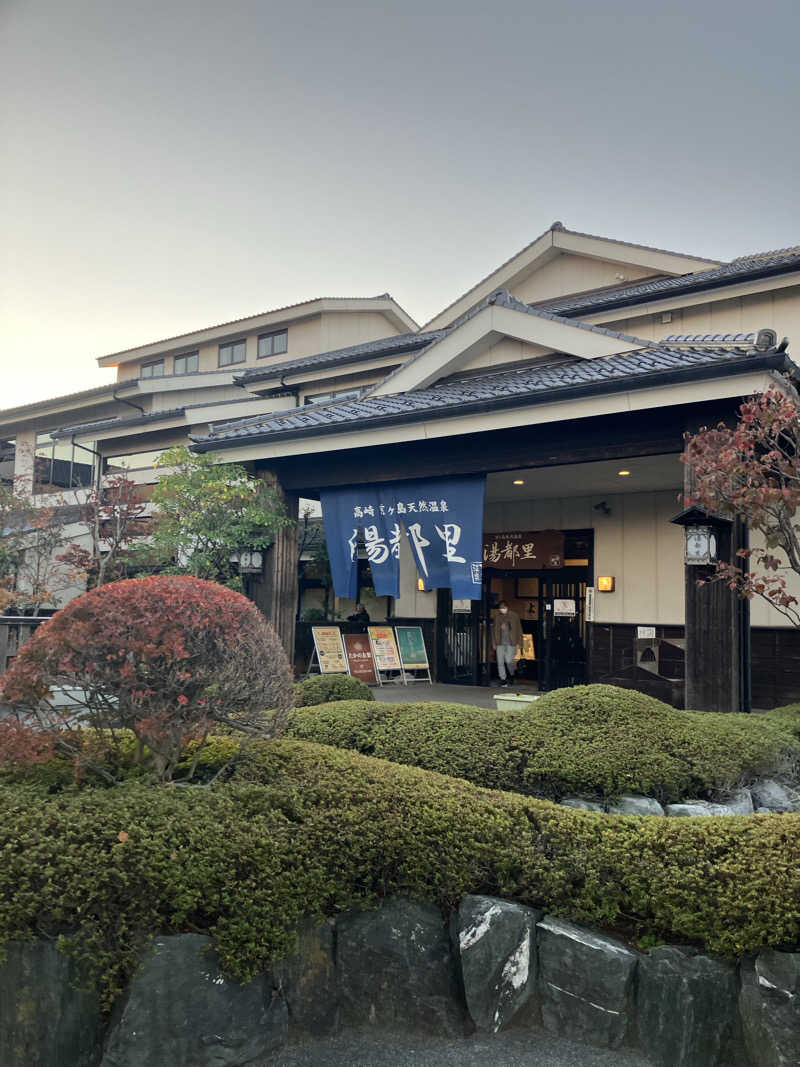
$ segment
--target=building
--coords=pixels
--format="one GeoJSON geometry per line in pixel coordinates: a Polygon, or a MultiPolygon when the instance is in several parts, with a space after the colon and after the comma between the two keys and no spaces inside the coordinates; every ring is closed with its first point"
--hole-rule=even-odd
{"type": "MultiPolygon", "coordinates": [[[[420,328],[387,296],[365,301],[315,301],[105,357],[99,362],[119,367],[116,386],[0,413],[0,439],[16,445],[16,470],[49,484],[86,478],[83,456],[98,453],[106,470],[124,467],[146,482],[158,450],[181,441],[274,475],[291,504],[348,486],[385,487],[410,479],[486,474],[486,504],[473,521],[483,525],[485,578],[482,596],[464,612],[445,589],[424,591],[404,538],[400,541],[400,594],[390,602],[372,601],[373,614],[422,622],[439,678],[472,682],[485,681],[491,670],[486,623],[498,596],[516,601],[531,641],[525,669],[545,687],[583,679],[627,684],[679,701],[685,664],[691,704],[724,708],[743,706],[750,686],[743,650],[752,639],[753,701],[760,708],[800,697],[799,638],[781,617],[761,603],[753,603],[748,624],[746,605],[698,600],[693,569],[684,566],[684,532],[671,521],[682,506],[683,469],[679,460],[684,432],[732,415],[743,396],[762,390],[793,365],[784,337],[800,337],[800,246],[721,262],[573,232],[556,224],[420,328]],[[546,543],[551,538],[556,565],[523,567],[508,544],[546,543]],[[34,445],[39,459],[26,468],[22,445],[34,445]],[[554,603],[569,604],[571,614],[555,615],[554,603]]],[[[294,536],[283,535],[269,551],[254,597],[292,647],[297,609],[297,551],[294,536]]],[[[340,600],[339,614],[346,618],[353,606],[340,600]]]]}

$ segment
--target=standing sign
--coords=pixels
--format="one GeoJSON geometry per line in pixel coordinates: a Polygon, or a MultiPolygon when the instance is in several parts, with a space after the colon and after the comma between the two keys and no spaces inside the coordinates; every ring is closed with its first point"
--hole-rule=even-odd
{"type": "Polygon", "coordinates": [[[396,633],[400,656],[404,669],[409,670],[430,670],[422,630],[420,626],[397,626],[396,633]]]}
{"type": "Polygon", "coordinates": [[[397,626],[396,631],[399,652],[404,671],[406,682],[420,681],[432,682],[424,639],[421,627],[417,626],[397,626]],[[419,672],[414,674],[408,672],[419,672]]]}
{"type": "Polygon", "coordinates": [[[376,595],[398,597],[400,544],[404,531],[425,590],[450,587],[454,598],[475,600],[482,598],[482,529],[486,476],[480,475],[392,483],[385,485],[322,490],[321,501],[335,595],[352,599],[357,596],[357,562],[359,543],[363,544],[370,567],[376,595]]]}
{"type": "Polygon", "coordinates": [[[342,644],[341,632],[337,626],[320,627],[315,625],[312,629],[313,639],[320,672],[324,674],[335,673],[349,673],[347,661],[342,644]]]}
{"type": "Polygon", "coordinates": [[[402,667],[395,638],[394,631],[391,626],[368,626],[368,632],[377,671],[401,671],[402,667]]]}
{"type": "Polygon", "coordinates": [[[343,639],[351,676],[367,684],[377,684],[379,681],[368,636],[360,634],[344,634],[343,639]]]}

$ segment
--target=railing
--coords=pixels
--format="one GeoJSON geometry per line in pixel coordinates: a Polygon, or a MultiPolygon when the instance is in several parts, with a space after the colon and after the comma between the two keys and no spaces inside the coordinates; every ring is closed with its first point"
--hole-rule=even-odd
{"type": "Polygon", "coordinates": [[[37,628],[48,616],[20,616],[0,615],[0,675],[6,670],[21,648],[37,628]]]}

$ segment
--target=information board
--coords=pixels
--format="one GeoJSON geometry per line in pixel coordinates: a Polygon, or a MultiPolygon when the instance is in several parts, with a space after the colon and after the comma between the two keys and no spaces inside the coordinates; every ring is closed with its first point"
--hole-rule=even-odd
{"type": "Polygon", "coordinates": [[[396,626],[397,643],[403,667],[408,670],[428,670],[429,664],[422,629],[418,626],[396,626]]]}
{"type": "Polygon", "coordinates": [[[393,628],[389,626],[369,626],[368,631],[375,664],[378,671],[401,671],[402,668],[393,628]]]}
{"type": "Polygon", "coordinates": [[[576,614],[576,603],[574,599],[562,599],[556,598],[553,602],[554,616],[571,617],[576,614]]]}
{"type": "Polygon", "coordinates": [[[376,684],[378,679],[369,639],[367,635],[357,634],[344,634],[343,637],[350,675],[367,684],[376,684]]]}
{"type": "Polygon", "coordinates": [[[322,674],[337,673],[348,674],[348,666],[343,647],[340,629],[335,626],[313,626],[312,633],[320,670],[322,674]]]}

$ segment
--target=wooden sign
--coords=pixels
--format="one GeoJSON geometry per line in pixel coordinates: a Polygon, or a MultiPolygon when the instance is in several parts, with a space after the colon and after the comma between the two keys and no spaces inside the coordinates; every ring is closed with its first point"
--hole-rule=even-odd
{"type": "Polygon", "coordinates": [[[367,635],[357,634],[344,634],[343,638],[349,669],[351,676],[367,684],[376,684],[378,680],[376,670],[369,639],[367,635]]]}
{"type": "Polygon", "coordinates": [[[369,626],[368,631],[376,669],[380,671],[401,671],[402,668],[393,628],[389,626],[369,626]]]}
{"type": "Polygon", "coordinates": [[[335,626],[320,627],[313,626],[312,633],[321,674],[336,673],[348,674],[348,665],[342,644],[341,630],[335,626]]]}
{"type": "Polygon", "coordinates": [[[483,542],[483,563],[485,568],[493,568],[501,570],[527,570],[558,569],[564,567],[564,533],[555,529],[538,532],[526,532],[484,533],[483,542]]]}
{"type": "Polygon", "coordinates": [[[422,629],[418,626],[397,626],[396,633],[400,656],[404,668],[408,670],[428,670],[429,664],[422,629]]]}

